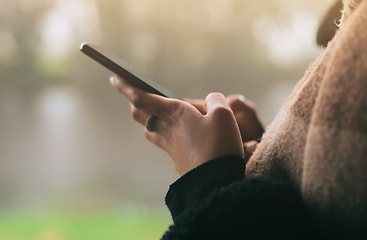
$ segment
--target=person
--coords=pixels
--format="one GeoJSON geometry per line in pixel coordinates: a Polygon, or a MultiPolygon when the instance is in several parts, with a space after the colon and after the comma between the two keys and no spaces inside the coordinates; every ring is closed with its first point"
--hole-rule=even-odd
{"type": "Polygon", "coordinates": [[[367,173],[367,94],[367,0],[344,0],[342,23],[336,34],[298,83],[277,116],[264,133],[254,105],[239,95],[224,96],[220,93],[211,93],[203,100],[190,100],[184,101],[162,97],[136,89],[118,77],[111,78],[112,85],[130,101],[133,119],[146,126],[145,135],[147,139],[168,153],[181,177],[171,185],[166,197],[166,203],[172,215],[173,223],[162,239],[306,239],[310,238],[339,239],[366,239],[367,173]],[[263,134],[260,143],[256,141],[263,134]]]}

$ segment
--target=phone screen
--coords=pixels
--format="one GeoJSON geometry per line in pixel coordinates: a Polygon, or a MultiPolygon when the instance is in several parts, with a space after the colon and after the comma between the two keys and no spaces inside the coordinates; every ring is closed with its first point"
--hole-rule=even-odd
{"type": "Polygon", "coordinates": [[[155,94],[166,97],[170,97],[177,98],[176,96],[169,91],[163,88],[158,84],[150,79],[146,77],[121,60],[118,60],[109,56],[96,48],[86,43],[81,43],[80,50],[84,53],[116,74],[121,77],[130,84],[135,87],[147,92],[155,94]]]}

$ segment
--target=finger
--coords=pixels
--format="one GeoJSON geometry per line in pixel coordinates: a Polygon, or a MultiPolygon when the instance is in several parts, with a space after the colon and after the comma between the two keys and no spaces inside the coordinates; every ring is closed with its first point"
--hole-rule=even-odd
{"type": "Polygon", "coordinates": [[[149,128],[151,129],[146,128],[145,131],[145,137],[150,141],[159,147],[164,149],[165,150],[166,150],[166,146],[171,142],[170,133],[170,126],[164,121],[153,116],[153,120],[151,122],[149,128]]]}
{"type": "Polygon", "coordinates": [[[219,93],[211,93],[206,97],[205,102],[205,108],[207,112],[207,116],[208,115],[215,112],[219,110],[223,110],[227,111],[229,110],[231,111],[223,94],[219,93]]]}
{"type": "Polygon", "coordinates": [[[253,103],[245,98],[244,96],[240,94],[235,94],[237,95],[230,95],[226,97],[228,104],[234,113],[245,110],[254,111],[255,107],[253,103]]]}
{"type": "Polygon", "coordinates": [[[131,109],[131,113],[134,120],[144,125],[146,125],[148,118],[152,115],[150,115],[143,111],[135,107],[134,105],[130,104],[131,109]]]}
{"type": "Polygon", "coordinates": [[[146,128],[144,133],[146,138],[147,139],[154,144],[159,147],[163,149],[165,149],[166,144],[167,142],[165,138],[161,135],[158,133],[154,131],[155,132],[148,131],[146,128]]]}
{"type": "Polygon", "coordinates": [[[257,147],[257,143],[258,145],[257,141],[251,141],[244,143],[244,147],[245,157],[250,157],[256,149],[257,147]]]}
{"type": "Polygon", "coordinates": [[[233,111],[235,112],[241,109],[245,104],[246,99],[243,95],[237,94],[235,95],[230,95],[226,97],[228,104],[232,110],[233,111]]]}
{"type": "Polygon", "coordinates": [[[233,112],[241,132],[241,136],[244,142],[251,140],[257,139],[260,137],[264,130],[261,123],[258,118],[255,106],[251,101],[247,100],[241,95],[231,95],[227,97],[228,106],[229,105],[233,112]]]}
{"type": "Polygon", "coordinates": [[[226,98],[227,100],[234,99],[238,99],[242,101],[243,102],[247,101],[246,100],[246,97],[244,95],[240,94],[230,94],[232,95],[228,95],[226,98]]]}
{"type": "Polygon", "coordinates": [[[184,99],[184,100],[192,105],[197,109],[203,114],[205,115],[206,114],[205,107],[205,101],[201,99],[184,99]]]}
{"type": "Polygon", "coordinates": [[[129,102],[137,108],[146,112],[147,114],[157,116],[158,118],[165,119],[169,114],[166,112],[172,110],[169,98],[164,97],[154,94],[148,93],[142,90],[136,88],[132,86],[122,79],[118,77],[114,77],[113,80],[111,77],[111,82],[115,88],[127,98],[129,102]]]}

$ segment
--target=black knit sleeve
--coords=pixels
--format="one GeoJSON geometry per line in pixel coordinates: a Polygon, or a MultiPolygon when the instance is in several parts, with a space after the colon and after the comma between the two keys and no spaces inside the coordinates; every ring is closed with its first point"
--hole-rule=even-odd
{"type": "Polygon", "coordinates": [[[207,162],[188,172],[171,185],[165,200],[170,211],[174,222],[177,217],[188,208],[211,193],[214,190],[226,186],[231,183],[244,177],[245,163],[241,157],[233,155],[226,156],[223,156],[207,162]]]}
{"type": "Polygon", "coordinates": [[[202,239],[308,239],[323,235],[313,222],[313,217],[308,208],[304,203],[298,190],[287,184],[273,179],[255,178],[245,180],[244,173],[245,164],[243,159],[237,156],[224,156],[208,162],[190,171],[171,185],[166,197],[166,203],[171,212],[174,223],[165,234],[162,239],[166,240],[191,239],[189,240],[202,239]]]}
{"type": "Polygon", "coordinates": [[[173,224],[161,239],[166,240],[171,240],[222,239],[310,239],[322,237],[322,233],[313,222],[313,218],[308,209],[303,203],[300,194],[287,184],[273,180],[265,179],[241,179],[221,188],[217,188],[207,196],[186,207],[176,218],[173,224]]]}

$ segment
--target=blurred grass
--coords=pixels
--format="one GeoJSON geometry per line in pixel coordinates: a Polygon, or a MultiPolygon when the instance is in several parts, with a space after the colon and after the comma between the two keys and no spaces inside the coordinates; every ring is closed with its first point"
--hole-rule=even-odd
{"type": "Polygon", "coordinates": [[[53,211],[51,210],[33,213],[29,212],[25,213],[2,213],[0,216],[0,240],[88,240],[97,240],[104,239],[115,240],[128,239],[132,240],[136,239],[143,240],[160,239],[163,234],[171,223],[170,215],[166,211],[149,208],[134,208],[125,208],[117,210],[79,212],[60,211],[60,210],[53,211]]]}

